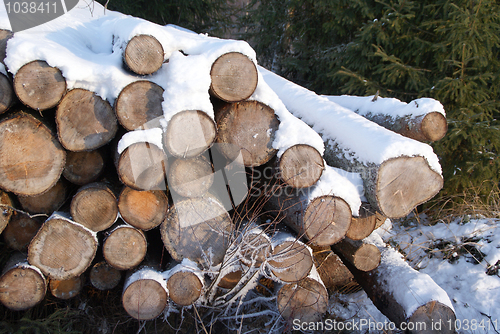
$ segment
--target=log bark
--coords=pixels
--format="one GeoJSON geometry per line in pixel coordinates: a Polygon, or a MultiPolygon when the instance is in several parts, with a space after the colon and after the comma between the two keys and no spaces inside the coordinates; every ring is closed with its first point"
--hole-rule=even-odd
{"type": "Polygon", "coordinates": [[[0,278],[0,301],[3,305],[11,310],[18,311],[26,310],[34,306],[43,300],[46,294],[47,284],[45,277],[39,269],[28,263],[25,256],[21,254],[15,254],[7,263],[0,278]]]}
{"type": "Polygon", "coordinates": [[[5,243],[12,249],[20,251],[25,251],[31,241],[38,231],[42,224],[40,217],[35,218],[21,212],[14,212],[9,223],[5,229],[3,233],[5,243]]]}
{"type": "Polygon", "coordinates": [[[55,185],[45,192],[39,195],[29,196],[17,196],[19,202],[22,208],[29,213],[34,214],[40,214],[51,215],[55,211],[57,211],[61,208],[68,198],[69,194],[69,190],[68,185],[63,179],[59,179],[55,185]]]}
{"type": "Polygon", "coordinates": [[[41,111],[53,108],[58,105],[66,92],[66,82],[60,70],[54,67],[49,66],[45,61],[36,60],[22,66],[17,72],[14,77],[13,82],[14,91],[21,102],[25,105],[33,109],[41,111]]]}
{"type": "Polygon", "coordinates": [[[66,164],[62,175],[71,183],[82,186],[89,183],[96,181],[103,172],[105,168],[105,159],[103,151],[98,149],[99,150],[77,152],[68,151],[66,157],[66,164]]]}
{"type": "Polygon", "coordinates": [[[137,35],[128,41],[128,42],[123,54],[123,61],[127,68],[133,72],[140,75],[148,75],[154,73],[162,66],[164,59],[164,51],[161,43],[154,37],[150,35],[137,35]]]}
{"type": "Polygon", "coordinates": [[[226,250],[229,245],[233,226],[231,219],[228,213],[220,202],[212,197],[208,196],[186,199],[175,203],[169,210],[165,219],[161,225],[160,231],[163,242],[166,248],[174,260],[180,262],[185,258],[195,262],[206,268],[221,263],[224,257],[226,250]]]}
{"type": "Polygon", "coordinates": [[[15,194],[29,196],[41,194],[54,186],[61,176],[65,163],[66,154],[57,139],[49,129],[37,119],[31,115],[23,112],[18,112],[0,121],[0,187],[15,194]]]}
{"type": "Polygon", "coordinates": [[[49,288],[53,296],[60,299],[66,300],[74,297],[79,294],[82,290],[84,285],[84,281],[81,276],[76,276],[65,280],[61,280],[51,279],[49,282],[49,288]]]}
{"type": "Polygon", "coordinates": [[[13,37],[13,32],[9,30],[5,29],[0,29],[0,61],[3,63],[6,56],[6,52],[7,44],[8,40],[13,37]]]}
{"type": "Polygon", "coordinates": [[[14,207],[11,196],[6,192],[2,190],[0,190],[0,234],[3,232],[8,225],[12,216],[14,211],[13,209],[14,207]]]}
{"type": "Polygon", "coordinates": [[[144,233],[140,230],[129,225],[121,224],[107,234],[107,236],[103,243],[103,254],[107,263],[118,270],[128,270],[138,266],[145,258],[147,250],[147,241],[144,233]]]}
{"type": "Polygon", "coordinates": [[[141,191],[133,189],[129,187],[124,187],[118,199],[118,209],[123,220],[133,226],[142,230],[150,230],[160,225],[165,218],[169,205],[167,196],[164,191],[141,191]]]}
{"type": "Polygon", "coordinates": [[[342,291],[354,282],[354,277],[352,274],[339,257],[332,251],[330,247],[314,247],[313,250],[314,263],[317,269],[319,276],[330,294],[336,291],[342,291]]]}
{"type": "Polygon", "coordinates": [[[274,135],[279,126],[279,121],[273,109],[262,103],[255,101],[245,101],[243,102],[228,104],[216,111],[217,124],[218,130],[217,139],[218,147],[226,157],[232,161],[241,153],[246,167],[254,167],[262,165],[267,162],[276,155],[276,150],[272,146],[274,135]]]}
{"type": "Polygon", "coordinates": [[[2,114],[9,110],[14,104],[16,100],[15,92],[14,92],[11,81],[7,76],[1,73],[0,74],[0,114],[2,114]]]}
{"type": "Polygon", "coordinates": [[[245,55],[237,52],[229,52],[221,56],[213,63],[210,74],[211,80],[210,92],[215,96],[220,99],[227,102],[238,102],[248,99],[256,89],[258,81],[258,74],[256,66],[252,60],[245,55]]]}
{"type": "Polygon", "coordinates": [[[357,269],[363,271],[370,271],[375,269],[379,266],[381,259],[381,252],[376,246],[368,242],[367,239],[359,240],[351,240],[346,238],[331,247],[337,254],[341,254],[343,259],[347,260],[351,264],[357,269]]]}
{"type": "Polygon", "coordinates": [[[114,107],[118,121],[125,129],[130,131],[138,129],[147,129],[160,126],[159,119],[163,117],[162,103],[163,101],[163,88],[152,82],[144,80],[140,80],[127,85],[120,93],[115,102],[114,107]]]}
{"type": "Polygon", "coordinates": [[[352,240],[361,240],[365,238],[371,234],[375,228],[377,220],[377,214],[371,207],[368,202],[363,202],[359,210],[359,214],[357,217],[353,216],[350,224],[345,236],[352,240]]]}
{"type": "Polygon", "coordinates": [[[212,146],[215,140],[217,132],[216,125],[213,119],[204,112],[197,110],[186,110],[175,114],[168,122],[167,128],[163,136],[163,143],[165,150],[175,157],[180,158],[190,158],[198,156],[212,146]]]}
{"type": "Polygon", "coordinates": [[[109,290],[113,289],[118,286],[121,280],[121,271],[114,268],[105,261],[100,261],[92,266],[91,270],[89,275],[92,286],[99,290],[109,290]]]}
{"type": "Polygon", "coordinates": [[[171,164],[168,173],[168,180],[169,190],[173,191],[183,197],[200,197],[207,193],[214,181],[214,173],[212,164],[208,158],[203,154],[194,158],[182,159],[175,159],[171,164]]]}
{"type": "Polygon", "coordinates": [[[110,142],[114,137],[118,129],[117,120],[114,111],[108,102],[104,100],[95,93],[84,89],[76,88],[68,92],[61,101],[56,112],[56,121],[59,140],[66,150],[77,152],[94,150],[99,148],[110,142]]]}
{"type": "Polygon", "coordinates": [[[320,178],[325,168],[323,158],[319,152],[312,146],[303,144],[299,144],[291,147],[285,151],[277,161],[278,173],[279,178],[287,185],[296,188],[305,188],[313,186],[320,178]]]}
{"type": "Polygon", "coordinates": [[[98,245],[96,234],[83,226],[57,213],[48,218],[32,240],[28,248],[28,259],[29,263],[39,268],[44,274],[52,279],[64,280],[73,277],[81,275],[91,264],[95,256],[98,245]]]}
{"type": "Polygon", "coordinates": [[[203,292],[204,286],[204,280],[200,270],[195,263],[188,263],[184,262],[176,265],[166,274],[167,284],[170,299],[179,306],[188,306],[194,304],[199,299],[203,292]]]}
{"type": "Polygon", "coordinates": [[[94,183],[91,183],[78,189],[77,193],[73,197],[70,206],[70,212],[73,219],[76,222],[95,232],[99,232],[109,228],[115,223],[118,217],[118,208],[116,196],[107,184],[102,182],[98,182],[94,183]]]}

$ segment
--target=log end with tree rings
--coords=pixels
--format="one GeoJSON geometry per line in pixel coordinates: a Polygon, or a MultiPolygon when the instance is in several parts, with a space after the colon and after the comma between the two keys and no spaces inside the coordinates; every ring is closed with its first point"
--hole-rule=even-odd
{"type": "Polygon", "coordinates": [[[123,61],[127,68],[133,72],[140,75],[148,75],[154,73],[162,66],[164,59],[164,50],[161,43],[154,37],[150,35],[143,35],[137,35],[129,40],[123,54],[123,61]]]}
{"type": "Polygon", "coordinates": [[[303,144],[299,144],[291,147],[283,153],[279,160],[279,178],[287,185],[296,188],[305,188],[314,185],[320,178],[325,168],[323,157],[321,155],[314,147],[303,144]]]}
{"type": "Polygon", "coordinates": [[[2,114],[6,112],[13,105],[15,101],[15,94],[12,86],[11,81],[7,76],[1,73],[0,74],[0,114],[2,114]]]}
{"type": "Polygon", "coordinates": [[[227,274],[219,280],[218,287],[229,290],[233,289],[239,283],[242,278],[243,274],[243,270],[242,269],[238,269],[227,274]]]}
{"type": "Polygon", "coordinates": [[[66,82],[60,70],[57,68],[49,66],[46,61],[36,60],[22,66],[15,75],[13,81],[14,91],[21,102],[25,105],[36,110],[45,110],[56,107],[63,97],[66,91],[66,82]]]}
{"type": "Polygon", "coordinates": [[[168,301],[168,291],[155,279],[144,278],[135,280],[127,285],[124,290],[122,296],[122,304],[126,312],[135,319],[140,320],[151,320],[157,318],[163,311],[167,305],[168,301]]]}
{"type": "Polygon", "coordinates": [[[268,261],[269,268],[278,279],[284,282],[296,282],[306,277],[310,272],[313,265],[313,260],[311,252],[304,244],[297,240],[293,241],[288,239],[288,241],[284,241],[275,246],[273,251],[268,261]]]}
{"type": "Polygon", "coordinates": [[[367,202],[362,202],[362,203],[359,209],[359,215],[356,217],[352,216],[351,222],[345,236],[352,240],[361,240],[365,238],[371,234],[375,228],[377,219],[377,214],[367,202]]]}
{"type": "Polygon", "coordinates": [[[94,151],[73,152],[68,150],[66,157],[66,164],[62,175],[70,182],[77,185],[84,185],[96,181],[103,172],[105,167],[105,158],[101,150],[92,150],[94,151]]]}
{"type": "Polygon", "coordinates": [[[118,121],[125,129],[130,131],[138,129],[147,129],[160,126],[159,120],[163,118],[162,101],[163,103],[163,88],[152,82],[144,80],[140,80],[132,83],[123,88],[116,100],[114,107],[118,121]]]}
{"type": "Polygon", "coordinates": [[[167,196],[165,192],[160,190],[156,191],[142,191],[133,189],[129,187],[124,187],[118,199],[118,209],[123,220],[133,226],[142,230],[150,230],[160,225],[165,218],[169,205],[167,196]]]}
{"type": "Polygon", "coordinates": [[[381,262],[381,252],[378,247],[364,240],[353,240],[346,238],[331,247],[331,248],[347,261],[351,264],[358,270],[366,272],[376,269],[381,262]]]}
{"type": "Polygon", "coordinates": [[[41,194],[50,189],[59,180],[65,165],[66,153],[50,130],[36,118],[24,112],[20,112],[0,121],[0,187],[6,190],[19,195],[30,196],[41,194]]]}
{"type": "Polygon", "coordinates": [[[118,215],[118,209],[117,200],[111,189],[104,183],[99,183],[95,182],[81,187],[73,197],[70,206],[70,212],[75,222],[79,223],[95,232],[99,232],[109,228],[116,222],[118,215]]]}
{"type": "Polygon", "coordinates": [[[59,179],[55,185],[45,192],[39,195],[29,196],[17,196],[19,202],[22,208],[29,213],[34,214],[42,214],[51,215],[54,211],[58,211],[68,199],[69,191],[68,184],[63,179],[59,179]]]}
{"type": "Polygon", "coordinates": [[[422,121],[421,126],[421,131],[427,141],[437,141],[443,138],[446,134],[448,129],[447,120],[443,114],[439,112],[432,112],[427,114],[426,114],[422,121]]]}
{"type": "Polygon", "coordinates": [[[183,159],[176,159],[171,164],[168,173],[168,180],[169,190],[171,190],[183,197],[199,197],[204,195],[209,190],[213,183],[214,179],[214,175],[212,163],[210,161],[204,154],[193,158],[183,159]]]}
{"type": "MultiPolygon", "coordinates": [[[[456,315],[450,307],[443,304],[438,301],[431,301],[421,306],[409,317],[408,324],[419,324],[420,328],[434,329],[441,334],[450,334],[455,333],[456,315]],[[435,328],[440,324],[439,329],[435,328]]],[[[410,331],[410,333],[417,333],[417,331],[410,331]]],[[[427,332],[433,332],[428,330],[427,332]]]]}
{"type": "Polygon", "coordinates": [[[31,217],[28,215],[21,212],[13,212],[13,214],[9,223],[3,232],[4,242],[11,248],[20,251],[25,251],[31,241],[38,231],[42,224],[40,217],[31,217]]]}
{"type": "Polygon", "coordinates": [[[61,280],[51,279],[49,282],[49,288],[53,296],[60,299],[66,300],[74,297],[80,293],[83,288],[84,282],[81,276],[75,276],[77,277],[72,277],[66,280],[61,280]]]}
{"type": "Polygon", "coordinates": [[[14,208],[13,204],[12,199],[8,193],[1,190],[0,191],[0,234],[2,233],[10,221],[11,218],[14,212],[13,208],[14,208]]]}
{"type": "Polygon", "coordinates": [[[44,274],[53,279],[64,280],[72,277],[81,275],[91,264],[95,256],[98,244],[96,236],[88,229],[77,223],[73,222],[68,219],[54,215],[46,221],[32,240],[28,248],[28,259],[29,263],[39,268],[44,274]]]}
{"type": "Polygon", "coordinates": [[[136,267],[144,260],[147,250],[147,243],[145,235],[142,231],[131,226],[121,225],[109,233],[103,244],[103,254],[106,261],[108,263],[113,267],[119,270],[127,270],[136,267]]]}
{"type": "Polygon", "coordinates": [[[63,146],[68,150],[77,152],[94,150],[103,146],[111,141],[114,137],[118,129],[117,119],[111,105],[93,92],[85,89],[76,88],[68,92],[61,101],[56,112],[56,121],[59,140],[63,146]]]}
{"type": "Polygon", "coordinates": [[[97,263],[91,268],[89,276],[92,286],[101,291],[110,290],[118,286],[121,280],[121,271],[111,266],[105,261],[102,261],[97,263]]]}
{"type": "Polygon", "coordinates": [[[311,244],[317,246],[325,246],[333,244],[344,238],[351,222],[352,214],[350,207],[345,200],[334,196],[327,195],[315,198],[309,203],[304,214],[303,223],[305,234],[311,244]]]}
{"type": "Polygon", "coordinates": [[[137,190],[166,190],[165,180],[167,175],[168,159],[164,151],[155,145],[145,142],[137,142],[126,148],[120,155],[117,166],[117,171],[121,182],[125,185],[137,190]]]}
{"type": "Polygon", "coordinates": [[[217,126],[218,130],[217,137],[218,147],[227,158],[234,162],[237,155],[241,153],[243,157],[243,162],[246,167],[254,167],[262,165],[275,156],[277,151],[272,146],[276,132],[279,126],[279,121],[273,109],[264,104],[257,101],[245,101],[229,104],[217,111],[217,126]]]}
{"type": "Polygon", "coordinates": [[[6,52],[7,44],[8,40],[14,36],[12,35],[14,35],[12,31],[5,29],[0,29],[0,62],[2,62],[3,63],[6,56],[6,52]]]}
{"type": "Polygon", "coordinates": [[[195,110],[186,110],[175,114],[168,122],[167,128],[163,136],[163,144],[166,150],[175,157],[180,158],[191,158],[199,155],[211,147],[215,140],[217,132],[216,125],[213,119],[204,112],[195,110]]]}
{"type": "Polygon", "coordinates": [[[211,80],[210,92],[218,98],[227,102],[236,102],[248,99],[256,89],[258,81],[258,72],[255,63],[247,56],[238,52],[229,52],[221,56],[213,63],[210,74],[211,80]]]}
{"type": "Polygon", "coordinates": [[[421,156],[411,157],[402,156],[397,158],[390,159],[383,162],[379,169],[376,184],[376,190],[375,194],[377,202],[382,214],[389,218],[401,218],[406,216],[417,206],[427,201],[436,195],[443,186],[443,177],[435,171],[431,169],[425,158],[421,156]]]}
{"type": "Polygon", "coordinates": [[[188,271],[181,270],[176,272],[169,277],[167,281],[167,286],[169,293],[170,299],[178,305],[183,306],[187,306],[192,304],[198,300],[202,293],[203,288],[203,284],[200,279],[195,273],[188,271]]]}

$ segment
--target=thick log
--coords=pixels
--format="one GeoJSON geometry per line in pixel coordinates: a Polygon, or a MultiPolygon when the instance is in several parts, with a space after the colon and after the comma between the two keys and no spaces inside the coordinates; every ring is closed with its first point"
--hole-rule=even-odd
{"type": "Polygon", "coordinates": [[[174,260],[180,262],[185,258],[195,262],[206,268],[221,263],[223,259],[230,242],[230,237],[232,233],[233,225],[229,214],[220,202],[211,196],[207,195],[206,196],[186,199],[176,202],[169,210],[165,219],[161,225],[160,231],[163,242],[166,248],[174,260]]]}
{"type": "Polygon", "coordinates": [[[163,101],[163,88],[152,82],[144,80],[140,80],[127,85],[120,93],[115,102],[114,107],[118,121],[125,129],[130,131],[138,129],[146,129],[160,126],[159,119],[163,117],[162,103],[163,101]]]}
{"type": "Polygon", "coordinates": [[[9,110],[12,107],[16,100],[15,94],[12,85],[11,81],[7,76],[2,73],[0,73],[0,114],[2,114],[9,110]]]}
{"type": "Polygon", "coordinates": [[[11,310],[17,311],[26,310],[34,306],[43,300],[46,294],[47,284],[45,277],[39,269],[28,263],[25,256],[21,254],[15,254],[7,263],[3,270],[0,280],[0,302],[5,306],[11,310]]]}
{"type": "Polygon", "coordinates": [[[360,207],[358,216],[353,216],[350,224],[345,236],[352,240],[361,240],[365,238],[371,234],[375,228],[377,220],[377,214],[371,207],[368,202],[363,202],[360,207]]]}
{"type": "Polygon", "coordinates": [[[82,290],[84,285],[84,281],[81,276],[76,276],[65,280],[61,280],[51,279],[49,282],[49,289],[54,297],[65,300],[72,298],[79,294],[82,290]]]}
{"type": "Polygon", "coordinates": [[[314,263],[321,279],[330,294],[336,291],[342,291],[345,287],[349,285],[354,281],[354,277],[347,267],[343,263],[339,256],[332,251],[330,247],[314,247],[313,250],[314,263]]]}
{"type": "Polygon", "coordinates": [[[56,121],[59,140],[66,150],[78,152],[94,150],[103,146],[111,141],[114,137],[118,128],[117,120],[114,111],[108,102],[104,100],[95,93],[84,89],[76,88],[68,92],[61,101],[57,108],[56,115],[56,121]]]}
{"type": "Polygon", "coordinates": [[[46,110],[57,106],[66,92],[66,82],[59,69],[48,65],[46,61],[36,60],[22,66],[17,72],[14,77],[13,82],[14,91],[21,102],[25,105],[36,110],[46,110]]]}
{"type": "Polygon", "coordinates": [[[127,68],[133,72],[140,75],[146,75],[154,73],[162,66],[164,59],[164,51],[160,42],[154,37],[150,35],[137,35],[129,40],[123,54],[123,61],[127,68]]]}
{"type": "Polygon", "coordinates": [[[87,228],[95,232],[99,232],[109,228],[115,223],[118,217],[118,208],[116,196],[107,184],[102,182],[95,182],[84,186],[78,189],[77,193],[72,198],[70,206],[70,212],[74,221],[81,224],[87,228]]]}
{"type": "Polygon", "coordinates": [[[8,224],[9,223],[14,211],[13,209],[14,207],[11,196],[6,192],[2,190],[0,190],[0,234],[3,232],[8,224]]]}
{"type": "Polygon", "coordinates": [[[351,264],[357,269],[363,271],[369,271],[373,270],[379,266],[381,259],[381,253],[378,247],[368,242],[367,239],[359,240],[352,240],[346,238],[331,247],[337,254],[341,254],[343,259],[347,260],[351,264]]]}
{"type": "Polygon", "coordinates": [[[59,214],[54,214],[47,219],[32,240],[28,248],[28,259],[29,263],[39,268],[44,274],[52,279],[64,280],[73,277],[81,275],[91,264],[95,256],[98,244],[96,234],[85,227],[59,214]]]}
{"type": "Polygon", "coordinates": [[[163,135],[163,143],[165,150],[175,157],[180,158],[191,158],[199,155],[211,147],[215,140],[217,132],[215,121],[203,111],[195,110],[186,110],[175,114],[168,122],[167,128],[163,135]]]}
{"type": "Polygon", "coordinates": [[[203,293],[204,285],[204,278],[196,264],[189,261],[184,261],[176,265],[166,273],[164,274],[167,281],[167,287],[170,299],[178,305],[183,306],[191,305],[197,301],[203,293]]]}
{"type": "Polygon", "coordinates": [[[69,193],[69,189],[67,183],[63,179],[59,179],[55,185],[45,192],[39,195],[29,196],[17,196],[19,202],[22,208],[29,213],[34,214],[42,214],[51,215],[55,211],[59,211],[68,198],[69,193]]]}
{"type": "Polygon", "coordinates": [[[118,270],[128,270],[138,266],[145,258],[147,250],[147,241],[144,233],[140,230],[129,225],[121,224],[108,233],[106,238],[103,243],[103,254],[107,263],[118,270]]]}
{"type": "Polygon", "coordinates": [[[90,271],[89,275],[92,286],[99,290],[110,290],[117,287],[121,280],[121,271],[114,268],[105,261],[100,261],[93,265],[90,271]]]}
{"type": "Polygon", "coordinates": [[[124,150],[120,155],[117,164],[117,171],[121,182],[125,185],[137,190],[166,190],[165,179],[167,175],[168,159],[164,151],[155,145],[147,142],[139,142],[131,145],[124,150]]]}
{"type": "Polygon", "coordinates": [[[0,122],[0,187],[15,194],[29,196],[37,195],[46,191],[56,184],[60,177],[65,164],[66,153],[51,131],[41,122],[31,115],[23,112],[18,112],[0,122]]]}
{"type": "Polygon", "coordinates": [[[42,224],[41,218],[37,217],[31,217],[28,215],[21,212],[14,212],[11,218],[9,223],[5,229],[3,233],[5,243],[11,248],[15,250],[21,251],[25,251],[31,241],[38,231],[42,224]]]}
{"type": "Polygon", "coordinates": [[[98,149],[99,150],[76,152],[68,151],[66,157],[66,164],[62,175],[71,183],[82,186],[89,183],[96,181],[103,172],[105,168],[105,159],[103,151],[98,149]]]}
{"type": "Polygon", "coordinates": [[[321,155],[315,148],[309,145],[301,144],[297,144],[286,150],[277,161],[277,165],[279,172],[278,177],[287,185],[296,188],[305,188],[313,186],[320,178],[325,168],[323,157],[321,155]]]}
{"type": "Polygon", "coordinates": [[[133,226],[142,230],[150,230],[160,225],[165,218],[169,205],[167,196],[164,191],[142,191],[133,189],[129,187],[124,187],[118,199],[118,209],[123,220],[133,226]]]}
{"type": "Polygon", "coordinates": [[[258,74],[256,66],[252,60],[245,55],[237,52],[229,52],[219,57],[213,64],[211,68],[211,81],[210,92],[218,98],[227,102],[237,102],[245,100],[251,96],[257,87],[258,79],[258,74]]]}
{"type": "Polygon", "coordinates": [[[125,281],[124,288],[122,294],[122,304],[126,312],[132,317],[138,320],[150,320],[159,316],[167,306],[168,302],[168,292],[163,275],[155,269],[144,267],[130,275],[125,281]]]}
{"type": "Polygon", "coordinates": [[[176,159],[171,164],[168,173],[168,180],[169,190],[171,190],[183,197],[199,197],[204,195],[209,190],[213,183],[214,179],[214,173],[212,164],[205,154],[193,158],[183,159],[176,159]]]}
{"type": "Polygon", "coordinates": [[[8,40],[13,37],[13,32],[9,30],[5,29],[0,29],[0,62],[2,62],[3,63],[6,56],[6,52],[7,44],[8,40]]]}

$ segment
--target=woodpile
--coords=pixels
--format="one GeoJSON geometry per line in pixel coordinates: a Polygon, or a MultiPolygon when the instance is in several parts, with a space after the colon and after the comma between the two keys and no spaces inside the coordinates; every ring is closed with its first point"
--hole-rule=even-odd
{"type": "MultiPolygon", "coordinates": [[[[271,75],[256,66],[254,58],[242,51],[210,49],[212,60],[205,69],[211,83],[205,92],[210,111],[187,101],[171,101],[173,86],[187,85],[175,75],[172,82],[160,82],[160,74],[190,69],[173,66],[200,56],[189,52],[166,53],[163,36],[156,35],[139,33],[122,46],[122,62],[115,70],[132,81],[122,86],[113,100],[100,97],[99,92],[77,87],[61,70],[38,58],[18,68],[12,78],[1,76],[4,114],[0,120],[0,169],[1,205],[0,228],[9,247],[27,253],[25,258],[8,265],[0,278],[0,301],[11,310],[28,309],[44,299],[47,287],[56,298],[72,298],[81,291],[84,278],[89,276],[93,289],[107,290],[122,286],[122,308],[134,319],[147,320],[156,318],[169,308],[196,304],[230,308],[264,277],[275,282],[275,308],[284,321],[320,321],[327,309],[329,294],[356,280],[388,318],[397,323],[426,315],[435,320],[455,317],[446,294],[419,306],[414,313],[408,314],[409,305],[380,281],[392,270],[384,257],[389,248],[374,244],[369,237],[386,218],[400,218],[434,196],[443,184],[442,176],[429,164],[429,155],[408,153],[378,159],[348,159],[347,150],[356,155],[355,149],[326,131],[321,133],[298,111],[295,117],[280,81],[267,80],[271,75]],[[182,105],[174,114],[170,110],[175,103],[182,105]],[[306,141],[302,132],[315,138],[306,141]]],[[[355,119],[359,133],[378,125],[355,119]]],[[[194,100],[199,92],[190,84],[185,88],[194,100]]],[[[302,96],[315,109],[314,96],[302,96]]],[[[387,137],[389,130],[377,130],[387,137]]]]}

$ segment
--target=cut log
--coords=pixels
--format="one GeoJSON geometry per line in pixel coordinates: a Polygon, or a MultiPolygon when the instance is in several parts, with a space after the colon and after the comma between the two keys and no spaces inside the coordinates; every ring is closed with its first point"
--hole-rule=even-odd
{"type": "Polygon", "coordinates": [[[219,201],[208,195],[204,197],[199,197],[182,200],[177,202],[170,208],[164,221],[161,225],[160,233],[165,246],[174,260],[180,262],[185,258],[195,262],[206,268],[221,263],[229,244],[233,226],[230,216],[219,201]]]}
{"type": "Polygon", "coordinates": [[[81,276],[76,276],[65,280],[61,280],[51,279],[49,282],[49,288],[53,296],[60,299],[66,300],[74,297],[79,294],[82,290],[84,285],[84,281],[81,276]]]}
{"type": "Polygon", "coordinates": [[[375,229],[377,229],[383,225],[388,218],[382,215],[381,213],[377,212],[376,213],[376,220],[375,229]]]}
{"type": "Polygon", "coordinates": [[[168,173],[168,181],[169,189],[175,192],[182,197],[199,197],[204,195],[209,190],[213,183],[214,179],[214,173],[212,164],[205,154],[193,158],[183,159],[176,159],[170,166],[168,173]]]}
{"type": "Polygon", "coordinates": [[[226,157],[232,161],[241,153],[243,156],[244,165],[248,167],[254,167],[259,166],[267,162],[276,155],[276,150],[272,146],[274,135],[279,126],[279,121],[273,109],[262,103],[255,101],[246,101],[237,103],[227,104],[216,112],[218,132],[217,137],[218,146],[226,157]]]}
{"type": "Polygon", "coordinates": [[[25,251],[33,238],[41,226],[42,222],[40,218],[31,217],[28,215],[21,212],[14,212],[9,223],[5,229],[3,233],[5,243],[11,248],[15,250],[21,251],[25,251]]]}
{"type": "Polygon", "coordinates": [[[228,290],[235,288],[240,281],[243,275],[243,269],[238,269],[240,270],[233,271],[225,275],[221,278],[220,279],[218,283],[218,287],[228,290]]]}
{"type": "Polygon", "coordinates": [[[103,172],[105,167],[105,158],[102,150],[95,150],[91,151],[77,152],[67,151],[66,164],[62,175],[71,183],[82,186],[89,183],[96,181],[103,172]]]}
{"type": "Polygon", "coordinates": [[[95,93],[84,89],[76,88],[68,92],[61,101],[56,112],[56,120],[59,140],[66,150],[78,152],[94,150],[103,146],[111,141],[114,137],[118,128],[116,116],[110,104],[95,93]]]}
{"type": "Polygon", "coordinates": [[[6,56],[6,52],[7,44],[8,40],[13,37],[13,32],[9,30],[5,29],[0,29],[0,61],[3,63],[6,56]]]}
{"type": "Polygon", "coordinates": [[[113,192],[107,184],[100,182],[96,182],[81,187],[73,197],[70,206],[70,212],[73,219],[76,222],[95,232],[99,232],[109,228],[115,223],[118,217],[118,209],[117,200],[113,192]]]}
{"type": "Polygon", "coordinates": [[[154,269],[145,267],[133,273],[126,279],[122,295],[122,304],[126,312],[132,317],[138,320],[149,320],[154,319],[160,315],[166,307],[168,302],[168,292],[164,278],[162,274],[154,269]]]}
{"type": "Polygon", "coordinates": [[[118,209],[123,220],[133,226],[142,230],[150,230],[160,225],[165,218],[169,206],[167,196],[164,191],[143,191],[135,190],[129,187],[124,187],[118,199],[118,209]]]}
{"type": "Polygon", "coordinates": [[[163,88],[152,82],[144,80],[140,80],[132,83],[123,88],[116,100],[114,106],[118,121],[125,129],[130,131],[138,129],[146,129],[160,126],[159,120],[163,118],[162,101],[163,103],[163,88]]]}
{"type": "Polygon", "coordinates": [[[81,225],[59,214],[54,214],[47,219],[32,240],[28,248],[28,259],[29,263],[39,268],[44,274],[52,279],[64,280],[73,277],[81,275],[91,264],[96,254],[98,243],[97,238],[95,233],[81,225]]]}
{"type": "Polygon", "coordinates": [[[93,287],[99,290],[110,290],[118,286],[121,280],[121,272],[115,268],[111,267],[106,261],[102,261],[97,263],[91,268],[90,273],[90,281],[93,287]]]}
{"type": "Polygon", "coordinates": [[[126,67],[136,74],[142,75],[146,75],[154,73],[162,66],[164,59],[164,51],[161,43],[154,37],[150,35],[136,35],[128,42],[123,54],[123,60],[126,67]]]}
{"type": "Polygon", "coordinates": [[[195,263],[189,263],[189,261],[185,261],[182,263],[178,264],[171,269],[166,276],[167,282],[167,287],[170,299],[179,306],[188,306],[193,304],[201,297],[204,287],[204,279],[199,268],[197,267],[195,263]]]}
{"type": "Polygon", "coordinates": [[[367,239],[359,240],[351,240],[346,238],[331,247],[337,254],[341,254],[343,259],[347,260],[351,264],[357,269],[363,271],[369,271],[373,270],[379,266],[381,259],[381,254],[379,248],[367,241],[367,239]]]}
{"type": "Polygon", "coordinates": [[[40,270],[26,261],[26,257],[21,254],[15,254],[7,263],[0,278],[0,301],[3,305],[11,310],[17,311],[26,310],[34,306],[43,300],[46,294],[47,284],[45,277],[40,270]]]}
{"type": "Polygon", "coordinates": [[[0,114],[4,113],[12,107],[16,100],[15,94],[12,85],[11,81],[7,76],[2,73],[0,73],[0,114]]]}
{"type": "Polygon", "coordinates": [[[273,245],[271,239],[265,232],[262,228],[256,226],[254,227],[250,226],[247,228],[243,229],[241,237],[240,247],[241,251],[241,256],[240,261],[247,266],[251,266],[258,267],[270,257],[272,253],[273,249],[273,245]]]}
{"type": "Polygon", "coordinates": [[[371,207],[368,202],[363,202],[359,210],[359,214],[357,217],[353,216],[349,227],[346,233],[346,237],[352,240],[361,240],[365,238],[371,234],[375,228],[377,220],[377,214],[371,207]]]}
{"type": "Polygon", "coordinates": [[[22,208],[29,213],[34,214],[40,214],[51,215],[55,211],[57,211],[61,208],[68,198],[69,192],[68,185],[63,179],[59,179],[55,185],[45,192],[39,195],[29,196],[17,196],[22,208]]]}
{"type": "Polygon", "coordinates": [[[46,191],[56,184],[60,177],[65,164],[65,151],[50,130],[37,119],[31,115],[23,112],[18,112],[0,122],[0,187],[15,194],[29,196],[37,195],[46,191]]]}
{"type": "Polygon", "coordinates": [[[330,247],[319,247],[317,248],[313,248],[314,263],[317,269],[319,276],[330,294],[336,291],[342,291],[354,281],[354,277],[347,267],[343,263],[339,256],[332,251],[330,247]]]}
{"type": "Polygon", "coordinates": [[[103,243],[103,254],[107,263],[119,270],[128,270],[138,266],[145,258],[147,250],[147,243],[145,235],[142,231],[129,225],[123,224],[109,232],[103,243]]]}
{"type": "Polygon", "coordinates": [[[117,171],[121,182],[125,185],[137,190],[166,190],[165,179],[167,175],[168,159],[164,151],[155,145],[145,142],[139,142],[131,145],[124,150],[120,155],[117,164],[117,171]]]}
{"type": "Polygon", "coordinates": [[[296,188],[305,188],[313,186],[320,178],[325,168],[323,159],[320,153],[312,146],[303,144],[299,144],[291,147],[285,151],[277,161],[279,172],[278,177],[287,185],[296,188]]]}
{"type": "Polygon", "coordinates": [[[36,110],[45,110],[56,107],[66,92],[66,82],[59,69],[48,65],[45,61],[36,60],[22,66],[17,72],[14,77],[13,82],[14,91],[21,102],[25,105],[36,110]]]}
{"type": "Polygon", "coordinates": [[[0,234],[2,233],[8,224],[9,223],[14,211],[13,208],[14,208],[11,196],[6,192],[0,190],[0,234]]]}
{"type": "Polygon", "coordinates": [[[237,52],[229,52],[221,56],[213,63],[210,74],[211,80],[210,92],[218,98],[227,102],[237,102],[245,100],[251,96],[257,87],[258,79],[258,74],[256,66],[252,60],[245,55],[237,52]]]}
{"type": "Polygon", "coordinates": [[[217,134],[216,125],[213,119],[208,116],[205,112],[196,110],[186,110],[175,114],[169,121],[163,137],[163,143],[166,150],[175,157],[182,158],[191,158],[199,155],[208,149],[214,142],[217,134]]]}

